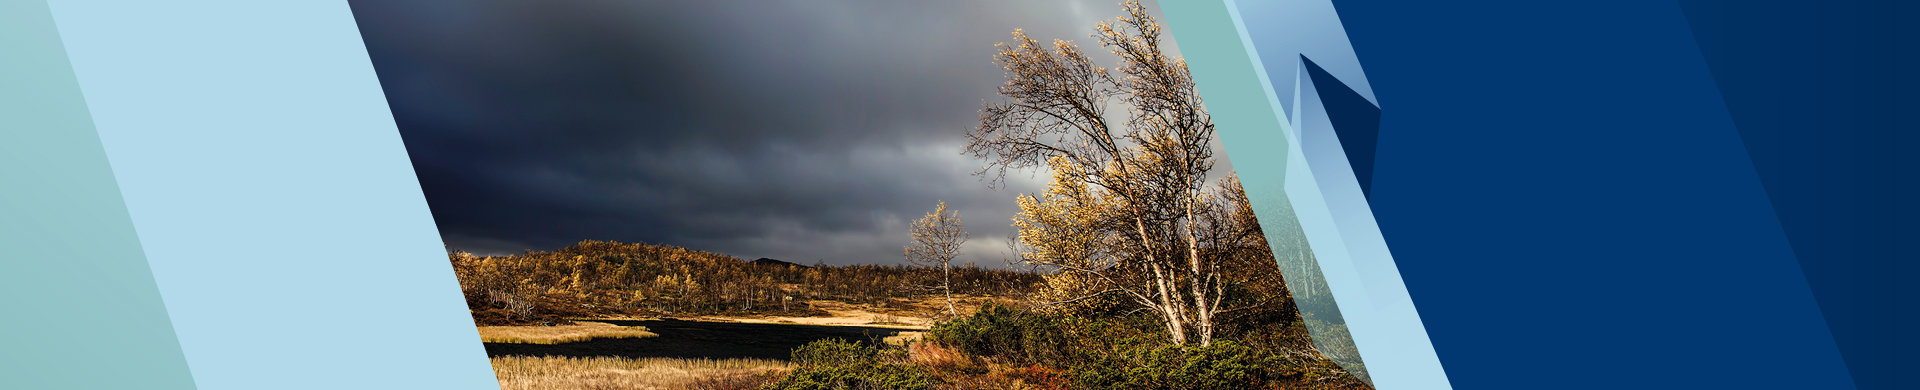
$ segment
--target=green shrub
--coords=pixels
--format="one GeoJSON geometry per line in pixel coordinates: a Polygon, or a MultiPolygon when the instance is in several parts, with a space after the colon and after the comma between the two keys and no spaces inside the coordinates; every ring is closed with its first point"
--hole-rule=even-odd
{"type": "Polygon", "coordinates": [[[932,388],[933,379],[924,369],[907,365],[887,364],[885,365],[818,367],[796,369],[785,377],[763,388],[770,390],[915,390],[932,388]]]}
{"type": "Polygon", "coordinates": [[[1029,363],[1061,357],[1060,351],[1065,341],[1058,331],[1058,320],[1042,314],[1009,308],[1000,304],[989,303],[970,316],[937,324],[928,332],[928,337],[932,340],[970,355],[986,357],[996,357],[1019,363],[1029,363]]]}
{"type": "Polygon", "coordinates": [[[1296,322],[1244,328],[1242,339],[1217,338],[1208,346],[1172,346],[1155,319],[1144,316],[1088,318],[1014,309],[990,304],[973,315],[937,324],[927,333],[927,339],[971,356],[994,359],[1011,365],[1038,366],[1061,370],[1074,389],[1180,389],[1367,388],[1328,359],[1306,354],[1289,354],[1284,351],[1299,351],[1304,329],[1296,322]]]}
{"type": "Polygon", "coordinates": [[[1245,389],[1266,388],[1282,380],[1281,375],[1287,374],[1289,370],[1276,370],[1293,365],[1285,359],[1267,351],[1255,349],[1230,341],[1219,341],[1205,347],[1193,346],[1166,346],[1129,351],[1130,358],[1142,364],[1126,368],[1122,387],[1141,389],[1245,389]]]}
{"type": "Polygon", "coordinates": [[[791,352],[792,360],[795,364],[807,367],[819,367],[844,366],[875,363],[881,361],[882,353],[880,349],[860,343],[837,339],[825,339],[809,343],[795,349],[791,352]]]}
{"type": "Polygon", "coordinates": [[[763,388],[770,390],[828,390],[833,389],[866,390],[915,390],[931,388],[933,381],[932,376],[923,368],[901,363],[904,358],[902,351],[867,344],[836,339],[827,339],[812,342],[795,349],[792,353],[793,360],[799,367],[783,378],[763,388]]]}
{"type": "Polygon", "coordinates": [[[967,355],[989,358],[1015,365],[1037,365],[1058,368],[1066,371],[1076,384],[1075,388],[1109,388],[1127,380],[1120,368],[1134,365],[1120,351],[1164,344],[1165,340],[1156,336],[1151,324],[1125,318],[1103,318],[1093,319],[1014,309],[990,303],[970,316],[936,324],[927,334],[928,340],[953,348],[967,355]]]}

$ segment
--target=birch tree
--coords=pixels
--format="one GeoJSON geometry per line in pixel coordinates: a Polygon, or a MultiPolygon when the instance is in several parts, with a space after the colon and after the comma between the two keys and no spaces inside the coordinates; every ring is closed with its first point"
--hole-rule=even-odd
{"type": "Polygon", "coordinates": [[[941,272],[938,288],[943,291],[950,316],[957,316],[952,293],[952,260],[957,259],[961,246],[970,238],[957,211],[949,210],[944,201],[938,203],[935,210],[912,223],[910,230],[911,241],[905,249],[906,260],[913,264],[939,268],[941,272]]]}
{"type": "Polygon", "coordinates": [[[1016,29],[1012,41],[999,44],[995,59],[1008,76],[998,91],[1004,101],[987,103],[980,111],[979,125],[969,130],[967,153],[988,162],[980,173],[992,176],[996,185],[1010,169],[1049,168],[1054,176],[1046,193],[1019,197],[1020,212],[1015,218],[1024,263],[1054,270],[1049,282],[1058,304],[1113,294],[1156,315],[1175,344],[1210,344],[1225,293],[1220,265],[1203,255],[1201,220],[1212,213],[1207,176],[1213,167],[1214,124],[1204,109],[1184,60],[1162,51],[1163,29],[1138,1],[1122,3],[1124,15],[1098,24],[1093,38],[1120,61],[1113,70],[1098,65],[1072,41],[1057,40],[1045,44],[1016,29]],[[1109,107],[1124,107],[1120,121],[1110,118],[1109,107]]]}

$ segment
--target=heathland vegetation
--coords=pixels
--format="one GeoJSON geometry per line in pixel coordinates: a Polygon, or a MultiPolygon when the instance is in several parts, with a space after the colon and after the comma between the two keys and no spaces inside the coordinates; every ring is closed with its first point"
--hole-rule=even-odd
{"type": "Polygon", "coordinates": [[[978,296],[1021,296],[1040,280],[1036,273],[966,266],[949,269],[884,265],[808,266],[772,261],[747,261],[726,255],[665,245],[595,241],[587,241],[553,251],[482,257],[455,251],[450,257],[477,325],[552,325],[569,323],[572,318],[651,316],[740,315],[825,315],[811,303],[821,301],[885,306],[899,299],[915,298],[921,292],[902,289],[950,272],[954,293],[978,296]]]}

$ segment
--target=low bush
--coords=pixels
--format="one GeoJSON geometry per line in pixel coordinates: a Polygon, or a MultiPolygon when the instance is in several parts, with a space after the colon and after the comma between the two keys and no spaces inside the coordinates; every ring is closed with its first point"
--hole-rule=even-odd
{"type": "Polygon", "coordinates": [[[1120,388],[1145,389],[1246,389],[1279,388],[1279,384],[1289,382],[1283,376],[1295,373],[1284,368],[1294,365],[1283,357],[1267,351],[1254,349],[1231,341],[1219,341],[1207,346],[1165,346],[1129,351],[1129,357],[1140,365],[1125,368],[1120,388]]]}
{"type": "Polygon", "coordinates": [[[792,359],[799,367],[778,380],[762,388],[769,390],[916,390],[931,388],[934,383],[932,376],[925,368],[905,363],[904,350],[836,339],[814,341],[792,351],[792,359]]]}
{"type": "Polygon", "coordinates": [[[1020,381],[1031,384],[1071,382],[1070,389],[1190,389],[1367,388],[1331,361],[1312,352],[1310,346],[1298,347],[1298,325],[1265,327],[1241,336],[1251,340],[1217,339],[1208,346],[1170,344],[1150,317],[1083,318],[990,305],[970,316],[936,324],[927,334],[927,340],[967,355],[986,359],[1000,367],[980,372],[993,377],[1023,372],[1035,375],[1020,381]]]}
{"type": "Polygon", "coordinates": [[[1058,319],[1043,314],[1010,308],[1002,305],[989,303],[970,316],[936,324],[928,333],[929,340],[954,348],[968,355],[999,358],[1016,363],[1029,363],[1060,359],[1068,347],[1058,319]]]}
{"type": "Polygon", "coordinates": [[[808,343],[791,351],[792,362],[803,367],[821,367],[872,364],[885,362],[894,358],[897,353],[867,344],[839,339],[825,339],[808,343]]]}

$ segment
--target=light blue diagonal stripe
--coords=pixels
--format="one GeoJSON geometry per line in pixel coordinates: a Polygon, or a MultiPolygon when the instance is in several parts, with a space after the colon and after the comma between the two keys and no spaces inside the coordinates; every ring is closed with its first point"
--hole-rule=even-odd
{"type": "Polygon", "coordinates": [[[127,212],[46,3],[40,0],[0,1],[0,389],[194,389],[193,380],[127,212]]]}
{"type": "MultiPolygon", "coordinates": [[[[1275,55],[1298,58],[1299,48],[1269,46],[1249,38],[1246,25],[1264,20],[1245,21],[1233,1],[1163,2],[1162,9],[1189,63],[1235,169],[1243,180],[1259,214],[1276,206],[1260,204],[1288,198],[1302,226],[1374,384],[1381,389],[1450,389],[1449,383],[1362,196],[1342,153],[1326,153],[1326,142],[1307,142],[1332,131],[1312,91],[1294,90],[1302,80],[1287,88],[1296,98],[1292,120],[1280,118],[1285,109],[1274,83],[1257,53],[1272,50],[1286,51],[1275,55]]],[[[1320,33],[1320,39],[1334,39],[1332,33],[1320,33]]],[[[1344,42],[1344,31],[1336,35],[1344,42]]]]}
{"type": "Polygon", "coordinates": [[[339,0],[263,1],[239,0],[128,1],[52,0],[51,9],[115,175],[197,385],[203,389],[467,389],[498,388],[347,4],[339,0]]]}
{"type": "Polygon", "coordinates": [[[1348,328],[1374,376],[1376,385],[1383,389],[1422,389],[1450,387],[1429,339],[1376,224],[1311,82],[1303,78],[1294,127],[1300,135],[1291,157],[1297,162],[1288,174],[1288,194],[1294,198],[1294,207],[1312,212],[1301,212],[1301,224],[1317,253],[1328,254],[1319,258],[1322,269],[1347,321],[1348,328]]]}
{"type": "MultiPolygon", "coordinates": [[[[1273,82],[1277,91],[1289,91],[1293,89],[1294,78],[1290,77],[1300,65],[1299,56],[1305,55],[1368,100],[1379,105],[1330,0],[1236,0],[1231,3],[1235,12],[1255,19],[1244,22],[1247,37],[1253,46],[1263,49],[1256,52],[1265,73],[1283,77],[1273,82]]],[[[1294,112],[1294,97],[1287,94],[1280,94],[1283,111],[1294,112]]]]}

